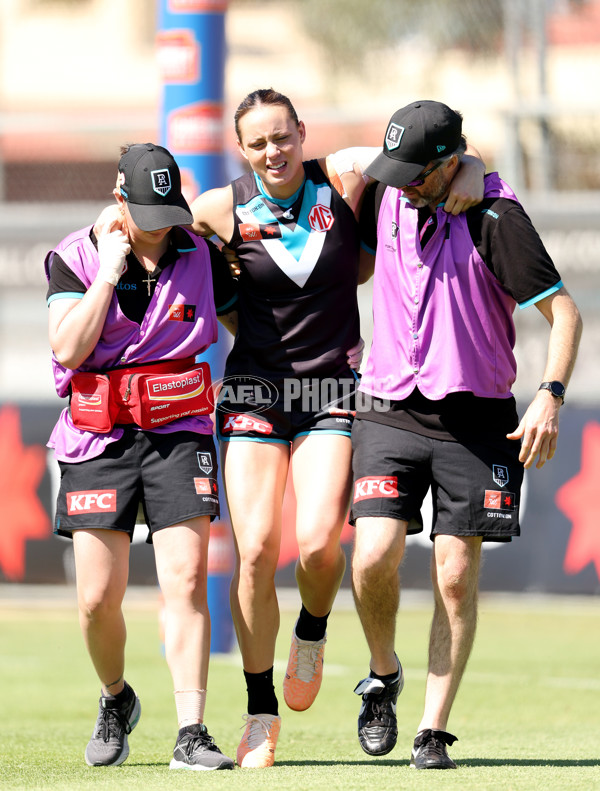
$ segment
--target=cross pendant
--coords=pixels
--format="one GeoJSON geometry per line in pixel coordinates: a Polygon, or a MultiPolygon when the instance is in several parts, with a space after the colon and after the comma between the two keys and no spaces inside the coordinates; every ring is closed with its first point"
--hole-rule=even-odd
{"type": "Polygon", "coordinates": [[[150,272],[147,272],[147,276],[146,280],[148,296],[152,295],[151,294],[151,285],[155,279],[151,276],[150,272]]]}

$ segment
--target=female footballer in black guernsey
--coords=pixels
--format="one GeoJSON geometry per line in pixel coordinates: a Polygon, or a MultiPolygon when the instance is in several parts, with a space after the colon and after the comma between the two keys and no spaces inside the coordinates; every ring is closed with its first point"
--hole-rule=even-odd
{"type": "MultiPolygon", "coordinates": [[[[248,692],[246,728],[236,754],[241,768],[262,768],[272,765],[281,722],[273,682],[273,667],[279,615],[274,579],[280,550],[283,499],[289,468],[296,493],[296,535],[300,551],[295,574],[303,605],[293,633],[289,661],[283,685],[286,704],[297,712],[310,707],[321,685],[327,619],[345,570],[345,557],[339,541],[350,497],[352,398],[361,349],[356,287],[372,274],[360,270],[356,216],[366,182],[362,169],[380,149],[349,149],[319,160],[302,161],[306,129],[288,98],[270,89],[253,91],[240,104],[235,115],[238,148],[252,169],[227,187],[202,193],[192,204],[193,230],[204,237],[214,234],[235,251],[239,260],[238,329],[226,364],[224,397],[217,409],[218,434],[222,442],[222,465],[236,547],[236,566],[231,591],[231,604],[248,692]],[[266,381],[267,398],[255,397],[266,381]]],[[[476,157],[467,157],[446,207],[455,214],[480,201],[484,167],[476,157]]]]}

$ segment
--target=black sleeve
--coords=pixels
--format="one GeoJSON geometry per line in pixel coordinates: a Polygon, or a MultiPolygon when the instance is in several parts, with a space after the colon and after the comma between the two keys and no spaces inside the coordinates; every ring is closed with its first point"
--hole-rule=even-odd
{"type": "Polygon", "coordinates": [[[57,253],[54,253],[51,260],[50,267],[50,277],[49,284],[46,296],[47,301],[53,295],[61,293],[69,293],[76,297],[85,293],[88,289],[74,273],[57,253]]]}
{"type": "Polygon", "coordinates": [[[529,217],[521,206],[512,200],[500,198],[486,200],[466,213],[472,238],[479,253],[490,270],[519,305],[525,303],[557,285],[562,280],[529,217]]]}
{"type": "Polygon", "coordinates": [[[207,239],[205,239],[209,249],[213,284],[213,289],[216,312],[218,316],[227,314],[236,308],[237,296],[237,279],[233,277],[228,263],[225,257],[214,243],[207,239]]]}
{"type": "Polygon", "coordinates": [[[365,191],[359,217],[359,230],[361,246],[367,249],[369,252],[374,253],[377,246],[377,217],[379,205],[376,207],[376,194],[379,183],[375,182],[367,186],[365,191]]]}

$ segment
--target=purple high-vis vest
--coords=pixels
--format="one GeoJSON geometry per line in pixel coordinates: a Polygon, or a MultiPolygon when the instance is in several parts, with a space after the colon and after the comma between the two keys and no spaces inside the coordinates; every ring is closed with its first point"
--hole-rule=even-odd
{"type": "MultiPolygon", "coordinates": [[[[159,275],[151,302],[141,325],[127,318],[120,309],[116,293],[112,297],[103,329],[98,344],[77,371],[105,371],[118,367],[193,357],[205,351],[217,338],[217,322],[214,302],[209,250],[204,240],[188,238],[190,243],[179,247],[179,258],[159,275]]],[[[81,430],[73,425],[68,409],[64,409],[47,444],[54,449],[56,458],[62,461],[82,461],[100,455],[109,443],[118,440],[124,429],[117,427],[105,435],[81,430]]],[[[45,271],[48,279],[53,255],[57,253],[88,288],[94,280],[99,267],[98,253],[90,238],[90,226],[68,236],[45,259],[45,271]]],[[[211,435],[213,428],[210,416],[183,418],[153,430],[159,432],[190,431],[211,435]]],[[[74,371],[64,368],[53,355],[52,362],[56,389],[59,396],[66,397],[74,371]]]]}
{"type": "MultiPolygon", "coordinates": [[[[360,390],[382,399],[399,400],[407,398],[416,386],[427,399],[438,400],[453,392],[468,391],[479,397],[509,398],[516,375],[516,363],[514,355],[515,329],[512,315],[516,304],[479,256],[471,239],[465,214],[454,216],[445,212],[441,206],[436,209],[438,226],[422,251],[420,246],[417,210],[396,189],[387,187],[378,216],[376,261],[373,292],[373,342],[360,390]]],[[[503,197],[516,200],[515,195],[495,172],[485,177],[485,197],[503,197]]]]}

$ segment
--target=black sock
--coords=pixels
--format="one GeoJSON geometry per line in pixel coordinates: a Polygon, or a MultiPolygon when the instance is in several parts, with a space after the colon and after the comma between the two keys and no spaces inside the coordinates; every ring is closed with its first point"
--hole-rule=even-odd
{"type": "Polygon", "coordinates": [[[389,683],[393,681],[397,678],[399,670],[397,670],[393,673],[385,675],[380,675],[376,673],[370,669],[370,676],[379,680],[385,683],[389,683]]]}
{"type": "Polygon", "coordinates": [[[326,631],[329,613],[322,617],[316,617],[310,614],[303,604],[300,613],[295,630],[296,635],[299,639],[316,642],[324,638],[326,631]]]}
{"type": "Polygon", "coordinates": [[[246,681],[248,697],[248,714],[258,714],[262,713],[274,715],[278,715],[278,702],[275,694],[273,680],[273,666],[269,670],[259,673],[250,673],[243,671],[246,681]]]}
{"type": "Polygon", "coordinates": [[[119,707],[121,707],[128,703],[133,695],[133,689],[124,681],[124,687],[122,691],[116,695],[112,696],[109,695],[108,697],[113,697],[117,703],[119,707]]]}

